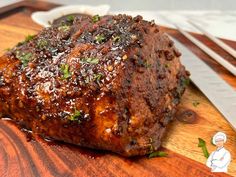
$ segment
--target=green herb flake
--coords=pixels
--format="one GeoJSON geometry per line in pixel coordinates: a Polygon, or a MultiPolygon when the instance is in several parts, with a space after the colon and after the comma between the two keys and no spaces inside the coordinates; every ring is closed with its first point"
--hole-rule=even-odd
{"type": "Polygon", "coordinates": [[[29,53],[21,53],[20,51],[16,51],[16,58],[18,58],[20,60],[24,67],[26,67],[28,64],[32,57],[32,53],[28,52],[29,53]]]}
{"type": "Polygon", "coordinates": [[[94,15],[92,18],[93,23],[95,23],[99,21],[100,20],[100,16],[98,15],[94,15]]]}
{"type": "Polygon", "coordinates": [[[36,35],[28,35],[27,37],[26,35],[25,42],[28,42],[32,40],[35,36],[36,35]]]}
{"type": "Polygon", "coordinates": [[[75,17],[73,16],[75,15],[68,15],[66,18],[67,21],[69,22],[73,22],[75,17]]]}
{"type": "Polygon", "coordinates": [[[84,58],[80,61],[83,63],[96,64],[100,63],[99,62],[99,59],[98,58],[94,58],[90,57],[92,58],[88,57],[90,58],[84,58]]]}
{"type": "Polygon", "coordinates": [[[122,39],[121,38],[120,36],[117,36],[113,37],[112,41],[114,42],[118,42],[122,39]]]}
{"type": "Polygon", "coordinates": [[[95,41],[100,44],[100,43],[104,42],[106,38],[105,37],[103,34],[97,34],[99,35],[95,36],[95,41]]]}
{"type": "Polygon", "coordinates": [[[17,47],[22,45],[25,44],[25,41],[20,41],[22,42],[18,42],[16,46],[17,46],[17,47]]]}
{"type": "Polygon", "coordinates": [[[98,81],[102,80],[101,79],[102,76],[103,78],[103,74],[99,73],[98,74],[94,74],[94,79],[98,81]]]}
{"type": "Polygon", "coordinates": [[[157,151],[155,152],[154,152],[148,155],[150,156],[147,157],[151,158],[156,157],[167,157],[168,155],[168,153],[161,151],[157,151]]]}
{"type": "Polygon", "coordinates": [[[5,48],[7,49],[3,49],[8,52],[9,50],[10,52],[11,48],[5,48]]]}
{"type": "Polygon", "coordinates": [[[59,27],[58,28],[59,31],[67,32],[70,28],[71,27],[67,25],[63,25],[59,27]]]}
{"type": "Polygon", "coordinates": [[[20,46],[26,43],[27,42],[28,42],[34,38],[36,36],[34,35],[29,35],[25,37],[25,40],[18,43],[17,46],[20,46]]]}
{"type": "Polygon", "coordinates": [[[48,46],[48,41],[45,39],[39,39],[37,42],[37,47],[40,49],[42,49],[48,46]]]}
{"type": "Polygon", "coordinates": [[[144,63],[144,67],[146,68],[150,68],[152,65],[146,61],[144,63]]]}
{"type": "Polygon", "coordinates": [[[201,147],[204,155],[207,159],[209,157],[209,153],[206,146],[206,143],[203,139],[199,138],[197,139],[199,140],[198,147],[201,147]]]}
{"type": "Polygon", "coordinates": [[[81,112],[75,109],[75,113],[74,111],[73,116],[72,114],[69,118],[69,120],[74,121],[78,121],[78,123],[81,123],[81,120],[79,120],[80,115],[81,117],[81,112]]]}
{"type": "Polygon", "coordinates": [[[192,103],[194,107],[197,107],[200,103],[201,102],[194,100],[196,101],[192,101],[194,102],[192,103]]]}
{"type": "Polygon", "coordinates": [[[186,87],[187,86],[190,84],[190,79],[189,78],[181,77],[181,81],[182,85],[186,87]]]}
{"type": "Polygon", "coordinates": [[[165,68],[169,68],[170,66],[170,64],[168,63],[166,63],[164,64],[165,68]]]}
{"type": "Polygon", "coordinates": [[[71,77],[71,74],[69,70],[69,65],[68,64],[64,64],[62,65],[61,66],[61,70],[63,74],[63,79],[67,79],[71,77]]]}

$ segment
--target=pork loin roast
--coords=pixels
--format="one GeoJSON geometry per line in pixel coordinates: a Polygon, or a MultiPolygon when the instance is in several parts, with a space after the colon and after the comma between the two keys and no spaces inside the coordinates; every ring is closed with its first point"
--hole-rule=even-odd
{"type": "Polygon", "coordinates": [[[25,41],[21,42],[0,58],[0,111],[2,117],[9,116],[18,124],[42,136],[90,148],[108,150],[126,156],[143,155],[158,149],[167,125],[173,118],[176,108],[185,89],[188,73],[181,64],[179,59],[180,53],[174,46],[173,42],[164,34],[154,22],[147,22],[139,16],[133,18],[127,15],[107,16],[100,17],[96,16],[92,17],[84,15],[69,19],[65,22],[60,23],[44,29],[37,35],[27,37],[25,41]]]}

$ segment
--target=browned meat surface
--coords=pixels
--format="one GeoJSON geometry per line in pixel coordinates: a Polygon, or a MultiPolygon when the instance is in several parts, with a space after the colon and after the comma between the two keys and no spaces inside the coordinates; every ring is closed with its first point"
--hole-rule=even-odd
{"type": "Polygon", "coordinates": [[[156,24],[142,20],[140,16],[134,18],[124,15],[99,17],[79,16],[66,23],[56,24],[49,28],[43,29],[37,36],[27,38],[25,42],[20,43],[0,58],[0,108],[1,116],[9,116],[20,125],[42,136],[91,148],[109,150],[125,156],[143,155],[158,149],[167,125],[173,117],[176,107],[185,88],[185,84],[189,76],[179,61],[180,54],[168,37],[160,31],[156,24]]]}

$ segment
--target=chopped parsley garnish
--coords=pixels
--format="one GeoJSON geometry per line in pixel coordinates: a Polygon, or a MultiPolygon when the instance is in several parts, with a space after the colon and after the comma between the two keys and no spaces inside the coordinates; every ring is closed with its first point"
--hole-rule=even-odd
{"type": "Polygon", "coordinates": [[[31,40],[36,36],[34,35],[28,35],[27,37],[26,35],[25,42],[27,42],[31,40]]]}
{"type": "Polygon", "coordinates": [[[200,103],[201,102],[194,100],[196,101],[192,101],[194,102],[192,103],[194,107],[197,107],[200,103]]]}
{"type": "Polygon", "coordinates": [[[81,117],[81,112],[75,109],[75,113],[74,111],[73,116],[72,114],[69,118],[69,120],[74,121],[78,121],[78,123],[81,123],[81,120],[79,120],[80,115],[81,117]]]}
{"type": "Polygon", "coordinates": [[[113,39],[113,42],[118,42],[122,39],[121,38],[120,36],[117,36],[113,37],[112,41],[113,39]]]}
{"type": "Polygon", "coordinates": [[[95,23],[99,21],[100,20],[100,16],[98,15],[94,15],[92,18],[93,23],[95,23]]]}
{"type": "Polygon", "coordinates": [[[48,41],[45,39],[39,39],[37,43],[37,47],[40,49],[42,49],[48,46],[48,41]]]}
{"type": "Polygon", "coordinates": [[[105,41],[105,36],[102,34],[97,34],[99,35],[95,36],[95,41],[100,44],[101,43],[105,41]]]}
{"type": "Polygon", "coordinates": [[[69,22],[73,22],[75,17],[73,16],[75,15],[68,15],[66,18],[67,21],[69,22]]]}
{"type": "Polygon", "coordinates": [[[144,67],[146,68],[150,68],[152,65],[146,61],[144,63],[144,67]]]}
{"type": "Polygon", "coordinates": [[[71,74],[69,70],[69,65],[68,64],[64,64],[62,65],[61,66],[61,70],[63,74],[63,79],[67,79],[71,77],[71,74]]]}
{"type": "Polygon", "coordinates": [[[71,27],[67,25],[63,25],[57,28],[59,29],[57,30],[65,32],[69,30],[70,28],[71,27]]]}
{"type": "Polygon", "coordinates": [[[98,81],[100,81],[102,76],[104,75],[100,73],[97,74],[94,74],[94,79],[98,81]]]}
{"type": "Polygon", "coordinates": [[[32,53],[28,52],[29,53],[23,53],[25,52],[21,53],[20,51],[16,51],[16,58],[20,59],[22,64],[23,64],[24,67],[26,67],[31,59],[32,57],[32,53]]]}
{"type": "Polygon", "coordinates": [[[18,46],[25,44],[25,43],[30,41],[31,40],[36,36],[34,35],[30,35],[26,36],[24,41],[19,42],[17,45],[18,46]]]}
{"type": "Polygon", "coordinates": [[[12,49],[10,48],[7,48],[3,50],[7,51],[10,51],[12,49]]]}
{"type": "Polygon", "coordinates": [[[81,62],[84,63],[97,64],[99,63],[99,59],[98,58],[94,58],[90,57],[92,58],[88,57],[90,58],[85,58],[81,59],[81,62]]]}
{"type": "Polygon", "coordinates": [[[181,77],[181,79],[180,79],[183,86],[188,86],[190,83],[190,79],[189,78],[181,77]]]}
{"type": "Polygon", "coordinates": [[[156,157],[166,157],[169,155],[165,152],[161,151],[157,151],[155,152],[154,152],[148,155],[150,156],[147,157],[151,158],[156,157]]]}
{"type": "Polygon", "coordinates": [[[203,139],[199,138],[197,139],[199,140],[198,147],[201,147],[204,155],[207,159],[209,157],[209,153],[206,146],[206,143],[203,139]]]}
{"type": "Polygon", "coordinates": [[[165,68],[169,68],[170,66],[170,64],[168,63],[166,63],[164,64],[165,68]]]}

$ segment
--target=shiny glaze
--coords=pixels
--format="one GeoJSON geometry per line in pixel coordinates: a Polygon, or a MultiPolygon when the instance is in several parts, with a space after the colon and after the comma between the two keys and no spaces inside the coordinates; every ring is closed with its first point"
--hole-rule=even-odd
{"type": "Polygon", "coordinates": [[[1,97],[0,106],[0,112],[11,117],[24,127],[44,136],[53,138],[80,145],[94,148],[107,149],[127,156],[147,153],[158,148],[166,126],[173,116],[175,108],[185,87],[181,80],[187,78],[187,74],[178,59],[180,53],[174,48],[173,44],[159,29],[153,22],[146,22],[139,16],[134,18],[123,15],[116,16],[105,16],[94,22],[90,16],[78,16],[69,24],[57,24],[43,30],[30,41],[18,45],[1,58],[0,69],[0,93],[1,97]],[[63,69],[67,64],[69,72],[66,78],[63,69]],[[81,113],[75,120],[71,120],[76,111],[81,113]],[[24,59],[30,60],[24,64],[24,59]]]}

